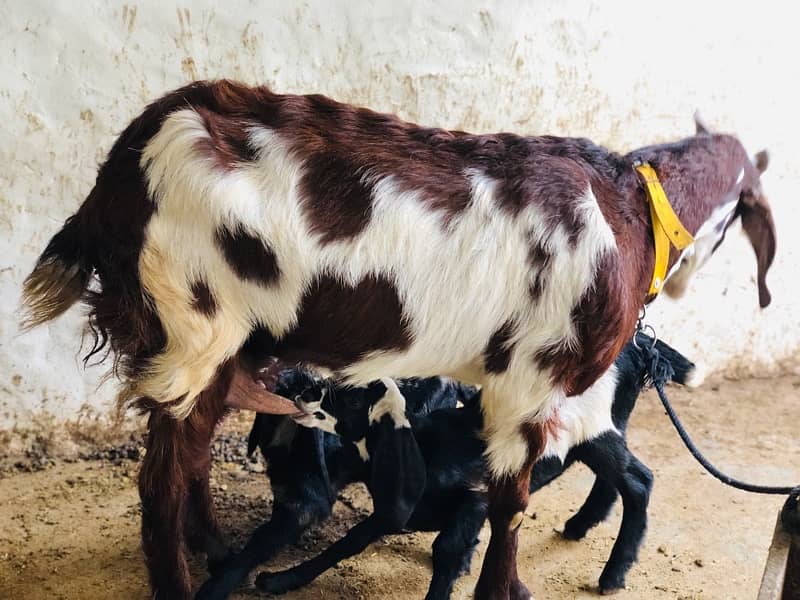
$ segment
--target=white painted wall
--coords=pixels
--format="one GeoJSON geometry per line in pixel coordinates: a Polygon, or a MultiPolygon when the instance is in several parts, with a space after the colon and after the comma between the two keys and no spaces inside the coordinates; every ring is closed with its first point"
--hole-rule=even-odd
{"type": "Polygon", "coordinates": [[[797,291],[799,248],[800,157],[794,148],[800,136],[795,91],[798,79],[797,7],[786,2],[732,3],[671,2],[659,13],[640,2],[401,2],[397,0],[273,2],[243,1],[177,3],[167,0],[123,4],[107,0],[0,2],[0,128],[0,429],[41,423],[43,413],[67,419],[108,411],[114,385],[98,386],[100,371],[78,367],[80,316],[77,310],[52,325],[23,335],[16,328],[20,285],[45,243],[90,190],[97,167],[116,136],[149,100],[193,78],[227,77],[268,84],[278,91],[319,92],[427,124],[478,131],[504,130],[586,136],[621,151],[690,134],[695,107],[719,129],[737,132],[753,152],[768,146],[773,158],[763,184],[772,198],[779,234],[778,257],[769,279],[775,303],[760,313],[754,281],[755,261],[744,237],[733,235],[679,305],[660,299],[649,313],[660,334],[718,373],[740,375],[770,373],[797,367],[800,344],[797,291]]]}

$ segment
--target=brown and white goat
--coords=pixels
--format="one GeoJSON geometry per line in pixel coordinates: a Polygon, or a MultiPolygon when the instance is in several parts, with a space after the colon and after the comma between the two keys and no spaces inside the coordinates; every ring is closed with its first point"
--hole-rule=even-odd
{"type": "Polygon", "coordinates": [[[641,159],[654,166],[681,221],[697,239],[694,249],[670,256],[671,276],[680,283],[712,253],[738,215],[756,251],[761,305],[770,302],[764,278],[775,251],[774,226],[758,180],[766,155],[753,164],[737,138],[702,131],[689,139],[617,155],[584,139],[471,134],[422,127],[321,96],[281,95],[227,81],[193,83],[152,103],[117,139],[86,201],[49,243],[24,286],[30,326],[49,321],[80,300],[89,305],[96,352],[109,343],[123,385],[122,399],[151,411],[148,450],[142,469],[143,542],[153,588],[161,597],[184,598],[192,593],[184,553],[185,542],[201,545],[203,536],[184,537],[187,523],[195,521],[215,538],[213,510],[207,488],[207,443],[228,405],[255,407],[264,412],[293,410],[254,383],[253,373],[241,367],[242,347],[287,363],[301,362],[350,383],[363,384],[380,378],[445,374],[481,386],[490,474],[489,517],[492,532],[475,598],[528,598],[516,570],[517,529],[527,502],[531,468],[544,449],[545,431],[558,432],[560,407],[585,390],[608,369],[632,333],[653,271],[654,255],[647,199],[632,164],[641,159]]]}

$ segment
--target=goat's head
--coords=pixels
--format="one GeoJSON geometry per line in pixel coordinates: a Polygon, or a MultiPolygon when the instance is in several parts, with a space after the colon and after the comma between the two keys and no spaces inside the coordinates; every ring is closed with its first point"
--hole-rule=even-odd
{"type": "MultiPolygon", "coordinates": [[[[766,284],[766,274],[773,261],[776,247],[775,227],[770,206],[763,192],[760,177],[768,165],[768,153],[763,149],[751,160],[745,159],[739,167],[738,175],[734,184],[696,234],[694,243],[685,250],[680,260],[671,271],[665,284],[665,292],[671,297],[676,298],[683,295],[693,274],[703,266],[724,240],[728,227],[740,216],[744,231],[751,243],[757,257],[757,280],[759,295],[759,303],[762,308],[769,305],[771,296],[766,284]]],[[[698,135],[710,135],[710,130],[695,113],[696,130],[698,135]]]]}
{"type": "Polygon", "coordinates": [[[362,387],[340,386],[302,369],[292,369],[281,373],[276,392],[293,400],[301,413],[292,417],[300,425],[317,428],[339,436],[350,442],[356,442],[364,438],[369,427],[372,411],[388,393],[386,385],[378,381],[362,387]]]}

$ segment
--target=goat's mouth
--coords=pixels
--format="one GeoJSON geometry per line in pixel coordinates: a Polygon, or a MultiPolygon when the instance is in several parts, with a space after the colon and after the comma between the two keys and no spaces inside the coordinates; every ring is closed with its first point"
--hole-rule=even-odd
{"type": "Polygon", "coordinates": [[[295,405],[300,411],[290,416],[299,425],[310,428],[317,428],[330,433],[336,433],[337,419],[321,407],[321,402],[308,403],[295,399],[295,405]]]}

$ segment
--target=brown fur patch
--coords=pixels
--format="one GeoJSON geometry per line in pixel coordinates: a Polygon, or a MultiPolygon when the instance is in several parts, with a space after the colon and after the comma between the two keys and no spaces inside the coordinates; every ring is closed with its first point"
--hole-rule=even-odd
{"type": "Polygon", "coordinates": [[[206,283],[201,280],[197,280],[191,286],[191,291],[193,298],[192,305],[194,309],[209,317],[213,317],[217,309],[217,303],[215,297],[206,283]]]}
{"type": "Polygon", "coordinates": [[[218,168],[224,171],[229,171],[244,163],[257,160],[257,154],[248,141],[248,128],[253,127],[255,123],[215,113],[203,106],[197,106],[193,108],[201,118],[209,135],[209,139],[203,139],[196,142],[197,149],[204,154],[213,158],[218,168]]]}
{"type": "Polygon", "coordinates": [[[531,242],[528,253],[528,261],[531,268],[532,275],[532,279],[529,285],[529,293],[531,298],[534,302],[538,301],[544,290],[545,284],[553,257],[549,250],[541,242],[531,242]]]}
{"type": "Polygon", "coordinates": [[[403,350],[411,344],[411,333],[403,312],[403,308],[394,285],[383,276],[373,275],[362,280],[354,287],[328,276],[320,276],[312,284],[303,296],[298,314],[297,326],[278,342],[274,354],[287,363],[303,361],[336,370],[354,363],[371,351],[384,350],[403,350]]]}
{"type": "Polygon", "coordinates": [[[491,337],[484,351],[484,367],[486,372],[496,374],[504,372],[508,367],[513,350],[513,344],[509,343],[514,333],[514,325],[512,321],[506,321],[491,337]]]}
{"type": "Polygon", "coordinates": [[[233,230],[223,226],[216,230],[216,241],[226,260],[237,276],[246,281],[255,282],[267,286],[276,282],[281,274],[274,251],[263,240],[246,232],[241,225],[233,230]]]}
{"type": "Polygon", "coordinates": [[[629,292],[625,283],[625,270],[617,255],[607,255],[600,263],[594,285],[572,310],[571,317],[579,345],[574,351],[559,345],[541,350],[535,357],[540,369],[549,369],[554,382],[562,386],[568,396],[581,394],[608,369],[632,334],[637,315],[639,299],[629,292]]]}
{"type": "Polygon", "coordinates": [[[567,234],[568,241],[573,248],[585,226],[580,213],[576,209],[576,202],[585,196],[593,178],[599,176],[614,181],[625,167],[621,157],[588,140],[579,138],[561,138],[549,136],[521,138],[504,134],[500,137],[506,148],[505,160],[490,163],[487,174],[499,182],[498,197],[503,209],[515,215],[528,206],[533,205],[546,216],[546,235],[558,226],[567,234]]]}
{"type": "MultiPolygon", "coordinates": [[[[752,179],[757,177],[757,173],[741,143],[732,136],[715,134],[696,136],[672,143],[636,149],[625,157],[628,161],[640,160],[647,162],[654,168],[670,201],[684,226],[691,232],[696,232],[711,214],[716,207],[731,199],[731,193],[735,188],[734,184],[741,169],[745,170],[745,187],[752,183],[752,179]]],[[[635,192],[646,206],[646,198],[641,183],[635,192]]],[[[679,253],[673,249],[670,267],[679,253]]]]}
{"type": "Polygon", "coordinates": [[[349,163],[331,151],[323,151],[307,157],[304,162],[305,168],[300,183],[300,191],[305,212],[309,220],[311,231],[319,235],[321,243],[326,243],[355,236],[368,226],[372,210],[372,190],[366,179],[366,174],[357,165],[349,163]]]}

